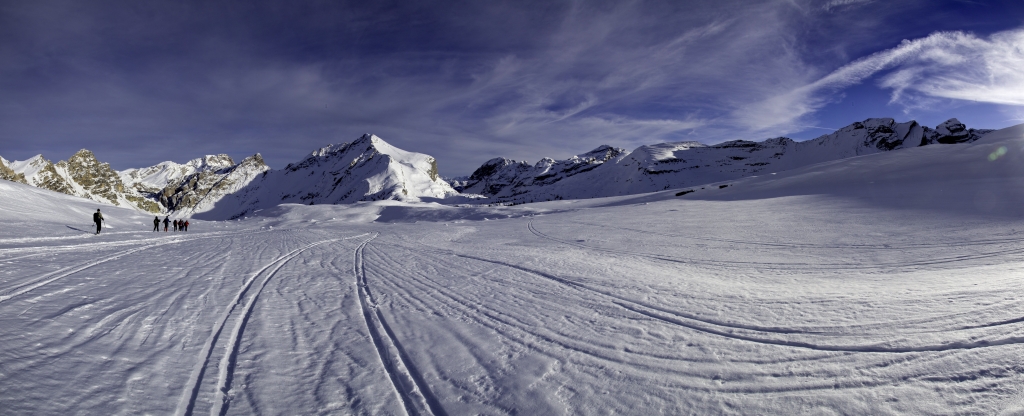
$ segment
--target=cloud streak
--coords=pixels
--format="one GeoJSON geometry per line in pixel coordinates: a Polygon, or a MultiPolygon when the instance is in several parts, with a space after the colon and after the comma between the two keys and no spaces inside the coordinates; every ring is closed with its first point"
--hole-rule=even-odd
{"type": "Polygon", "coordinates": [[[739,109],[734,114],[737,120],[754,130],[765,130],[798,123],[804,117],[817,111],[832,101],[838,92],[883,73],[878,85],[892,91],[890,102],[911,106],[925,97],[942,98],[1011,105],[1024,105],[1024,56],[1024,28],[995,33],[986,39],[965,32],[938,32],[923,38],[903,41],[896,47],[867,56],[845,65],[811,83],[739,109]]]}

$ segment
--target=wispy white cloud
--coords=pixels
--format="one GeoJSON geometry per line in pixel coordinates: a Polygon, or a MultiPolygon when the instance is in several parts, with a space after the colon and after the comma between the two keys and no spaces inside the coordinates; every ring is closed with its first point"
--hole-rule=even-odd
{"type": "Polygon", "coordinates": [[[931,35],[920,52],[902,64],[900,70],[884,77],[879,85],[893,90],[893,102],[901,103],[913,100],[913,96],[907,96],[907,92],[925,96],[1020,106],[1024,105],[1024,29],[995,33],[987,39],[964,33],[947,33],[931,35]]]}
{"type": "Polygon", "coordinates": [[[962,32],[939,32],[920,39],[906,40],[896,47],[864,57],[841,67],[816,81],[737,109],[733,114],[737,121],[754,131],[767,130],[798,123],[802,118],[812,114],[831,102],[845,89],[879,74],[889,71],[879,82],[879,86],[892,90],[892,102],[910,106],[920,105],[929,99],[942,98],[1011,105],[1024,105],[1024,38],[1024,28],[994,34],[985,38],[962,32]]]}
{"type": "Polygon", "coordinates": [[[837,9],[849,6],[863,5],[864,4],[871,3],[875,0],[829,0],[821,7],[826,11],[830,12],[837,9]]]}

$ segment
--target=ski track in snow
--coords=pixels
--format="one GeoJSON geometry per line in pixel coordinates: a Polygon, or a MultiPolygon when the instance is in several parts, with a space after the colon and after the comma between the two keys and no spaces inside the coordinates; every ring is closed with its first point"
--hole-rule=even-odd
{"type": "MultiPolygon", "coordinates": [[[[650,375],[666,372],[664,365],[673,365],[687,359],[666,352],[658,354],[628,349],[623,351],[594,339],[581,339],[557,332],[548,331],[521,321],[498,310],[485,308],[480,301],[466,297],[423,274],[413,273],[419,280],[406,279],[396,283],[393,289],[402,291],[407,299],[414,300],[426,296],[417,302],[426,310],[436,310],[439,305],[467,309],[466,317],[535,353],[599,369],[607,365],[625,366],[650,375]],[[607,363],[602,365],[580,362],[576,355],[590,357],[607,363]],[[572,353],[568,356],[563,353],[556,353],[551,347],[572,353]],[[624,360],[623,353],[637,358],[624,360]]],[[[440,265],[451,263],[439,260],[437,256],[422,256],[427,252],[494,264],[557,283],[587,296],[596,294],[606,296],[602,291],[592,291],[561,278],[514,265],[481,258],[436,250],[412,249],[388,243],[389,250],[376,253],[383,259],[390,259],[384,270],[401,270],[402,265],[394,262],[395,249],[409,252],[401,256],[414,257],[419,265],[432,260],[440,265]]],[[[760,387],[737,387],[729,390],[737,393],[748,394],[763,394],[796,391],[857,389],[885,385],[885,381],[874,381],[861,379],[816,385],[760,387]]],[[[751,341],[757,344],[777,347],[805,349],[825,353],[864,353],[869,351],[843,351],[825,348],[806,348],[801,345],[786,345],[770,342],[759,342],[755,339],[741,339],[728,333],[718,333],[697,328],[699,332],[708,333],[735,341],[751,341]]],[[[697,383],[682,383],[676,387],[686,391],[723,391],[710,389],[697,383]]],[[[762,369],[767,365],[785,364],[785,360],[766,362],[754,360],[748,362],[762,369]]],[[[923,364],[932,359],[915,354],[907,354],[907,360],[923,364]]],[[[828,356],[813,356],[797,360],[804,362],[833,359],[828,356]]],[[[889,366],[894,358],[884,353],[881,366],[889,366]]],[[[614,304],[626,311],[637,312],[614,301],[597,304],[614,304]]],[[[695,330],[692,326],[658,320],[671,325],[695,330]]],[[[681,375],[673,371],[667,371],[666,376],[677,377],[681,375]]],[[[700,359],[693,364],[703,364],[700,359]]]]}
{"type": "Polygon", "coordinates": [[[360,305],[370,336],[381,362],[391,381],[397,395],[402,402],[408,415],[442,415],[446,414],[429,389],[421,374],[413,366],[407,354],[378,308],[366,278],[365,263],[363,252],[366,246],[380,234],[376,233],[361,243],[353,252],[353,273],[359,295],[360,305]]]}
{"type": "MultiPolygon", "coordinates": [[[[823,351],[873,353],[897,353],[930,352],[983,348],[1024,343],[1024,337],[1008,337],[999,339],[964,342],[955,341],[941,344],[900,347],[896,346],[887,346],[882,343],[863,345],[823,344],[792,340],[767,338],[762,335],[769,334],[792,335],[817,335],[829,337],[857,337],[862,335],[808,330],[788,327],[767,327],[718,321],[699,318],[693,315],[648,304],[620,296],[610,292],[596,289],[579,282],[554,275],[549,272],[532,269],[506,262],[451,252],[436,251],[440,254],[446,254],[457,257],[495,264],[513,269],[556,282],[572,289],[586,291],[609,298],[611,302],[625,309],[652,319],[706,333],[732,339],[769,345],[774,345],[823,351]],[[742,333],[737,331],[747,331],[751,333],[742,333]]],[[[970,329],[987,328],[1024,322],[1024,317],[1002,321],[963,327],[964,330],[970,329]]],[[[940,331],[947,334],[951,331],[940,331]]]]}
{"type": "Polygon", "coordinates": [[[269,281],[286,263],[308,249],[336,240],[323,240],[292,251],[270,262],[247,279],[215,325],[201,352],[200,357],[181,398],[175,414],[181,415],[192,415],[206,368],[211,361],[216,345],[227,322],[235,315],[235,324],[226,344],[218,366],[218,379],[216,385],[219,400],[214,400],[209,414],[219,416],[226,412],[229,399],[231,372],[237,357],[242,331],[256,301],[260,293],[269,281]],[[244,306],[236,314],[236,310],[253,285],[263,275],[261,283],[249,297],[244,306]]]}

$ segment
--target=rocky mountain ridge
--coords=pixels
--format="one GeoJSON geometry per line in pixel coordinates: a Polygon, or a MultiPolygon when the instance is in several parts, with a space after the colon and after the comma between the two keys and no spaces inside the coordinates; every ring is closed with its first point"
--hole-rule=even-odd
{"type": "Polygon", "coordinates": [[[148,212],[181,216],[200,215],[213,219],[236,217],[283,203],[337,204],[388,199],[399,200],[440,200],[460,192],[485,197],[477,202],[520,203],[561,199],[577,199],[640,193],[691,186],[786,170],[838,159],[928,145],[973,142],[992,130],[969,129],[954,118],[932,129],[911,121],[900,124],[887,117],[857,122],[831,133],[802,143],[783,137],[759,141],[736,140],[710,145],[694,142],[663,143],[641,146],[632,151],[606,146],[562,160],[545,158],[534,164],[502,158],[488,160],[469,176],[448,181],[438,176],[437,162],[433,157],[396,148],[370,133],[352,142],[327,146],[280,170],[270,170],[259,153],[235,163],[228,155],[209,155],[181,164],[169,161],[145,168],[114,171],[87,150],[81,150],[66,161],[53,163],[39,155],[24,161],[11,162],[0,157],[0,178],[114,205],[130,207],[148,212]]]}
{"type": "Polygon", "coordinates": [[[641,193],[703,184],[780,171],[845,158],[925,145],[973,142],[992,130],[969,129],[956,119],[951,119],[932,129],[913,121],[898,123],[890,118],[873,118],[852,124],[829,134],[802,143],[783,137],[760,141],[734,140],[712,145],[695,142],[664,143],[641,146],[631,152],[606,146],[559,161],[546,158],[533,165],[504,158],[496,158],[486,162],[468,178],[461,179],[457,184],[462,192],[487,196],[490,202],[511,203],[515,204],[550,200],[591,198],[641,193]]]}

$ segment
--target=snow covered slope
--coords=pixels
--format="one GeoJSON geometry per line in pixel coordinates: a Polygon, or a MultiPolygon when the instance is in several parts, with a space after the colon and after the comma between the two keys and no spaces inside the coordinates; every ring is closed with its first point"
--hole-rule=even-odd
{"type": "Polygon", "coordinates": [[[313,152],[306,158],[281,170],[270,170],[252,180],[247,186],[220,199],[211,210],[203,214],[202,218],[217,219],[234,218],[260,209],[269,208],[283,203],[316,204],[338,204],[379,200],[399,200],[416,201],[422,198],[443,198],[457,193],[438,175],[436,162],[433,157],[424,154],[409,152],[394,147],[378,137],[368,134],[353,142],[328,146],[313,152]]]}
{"type": "Polygon", "coordinates": [[[687,194],[683,198],[720,200],[759,199],[801,195],[829,195],[897,209],[937,210],[964,215],[978,215],[1024,217],[1024,124],[992,132],[974,142],[943,146],[927,146],[901,151],[834,161],[773,174],[731,181],[727,188],[718,190],[713,186],[687,194]]]}
{"type": "Polygon", "coordinates": [[[112,206],[108,204],[9,181],[0,181],[0,229],[5,237],[4,241],[11,245],[18,240],[25,244],[41,241],[79,240],[92,238],[107,239],[127,231],[136,231],[150,224],[152,217],[135,209],[112,206]],[[101,209],[105,219],[106,228],[101,236],[93,236],[94,230],[92,215],[97,209],[101,209]],[[32,237],[24,240],[18,237],[32,237]]]}
{"type": "Polygon", "coordinates": [[[544,159],[533,166],[501,158],[488,161],[471,176],[463,192],[486,195],[497,201],[513,203],[565,199],[574,199],[643,193],[787,170],[812,164],[856,156],[941,143],[963,143],[977,140],[991,130],[968,129],[955,118],[931,129],[914,122],[896,123],[893,119],[881,118],[854,123],[835,132],[810,141],[796,142],[787,138],[777,138],[759,142],[736,140],[709,146],[695,142],[667,143],[642,146],[631,152],[605,147],[562,161],[544,159]]]}
{"type": "Polygon", "coordinates": [[[148,215],[111,207],[112,232],[94,236],[78,229],[99,203],[0,180],[0,407],[4,414],[484,414],[575,415],[638,414],[1021,414],[1024,410],[1024,303],[1021,288],[1024,260],[1024,125],[992,133],[974,142],[865,155],[725,182],[678,197],[679,191],[496,207],[460,207],[389,200],[340,205],[282,204],[233,221],[199,222],[187,233],[149,232],[148,215]]]}

